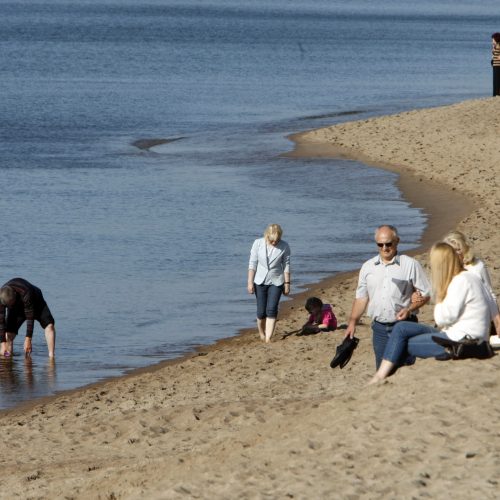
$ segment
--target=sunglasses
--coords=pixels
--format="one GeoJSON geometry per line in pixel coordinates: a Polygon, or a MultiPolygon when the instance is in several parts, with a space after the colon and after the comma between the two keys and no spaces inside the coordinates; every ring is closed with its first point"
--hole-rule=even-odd
{"type": "Polygon", "coordinates": [[[390,248],[392,247],[394,242],[390,241],[392,242],[380,243],[376,243],[379,248],[385,247],[390,248]]]}

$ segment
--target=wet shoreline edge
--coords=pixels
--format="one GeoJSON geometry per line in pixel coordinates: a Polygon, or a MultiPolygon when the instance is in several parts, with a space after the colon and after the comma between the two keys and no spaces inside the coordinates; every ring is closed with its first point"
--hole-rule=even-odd
{"type": "MultiPolygon", "coordinates": [[[[387,162],[374,161],[357,151],[322,143],[311,143],[303,140],[303,136],[309,132],[305,131],[286,136],[294,145],[294,149],[281,155],[290,158],[312,158],[339,159],[362,163],[368,167],[386,170],[398,174],[397,185],[406,201],[414,208],[421,208],[427,217],[427,221],[419,245],[406,253],[413,256],[425,253],[436,240],[449,230],[455,227],[461,219],[473,212],[475,205],[467,195],[462,192],[452,190],[447,184],[422,179],[419,175],[404,168],[387,162]]],[[[209,344],[200,344],[189,351],[174,358],[160,361],[143,367],[126,370],[123,374],[106,378],[92,383],[65,390],[57,391],[53,394],[25,401],[8,408],[0,409],[0,416],[23,413],[41,405],[47,404],[61,397],[67,397],[73,394],[101,388],[116,381],[135,377],[145,373],[153,373],[166,367],[179,365],[186,361],[233,344],[236,349],[241,341],[253,341],[257,335],[256,328],[241,328],[235,335],[219,339],[209,344]]],[[[306,296],[313,294],[321,289],[332,287],[356,276],[359,270],[359,268],[329,276],[317,282],[305,284],[300,292],[291,295],[289,300],[280,304],[280,316],[282,320],[295,310],[301,308],[306,296]]],[[[382,115],[377,119],[389,115],[382,115]]]]}

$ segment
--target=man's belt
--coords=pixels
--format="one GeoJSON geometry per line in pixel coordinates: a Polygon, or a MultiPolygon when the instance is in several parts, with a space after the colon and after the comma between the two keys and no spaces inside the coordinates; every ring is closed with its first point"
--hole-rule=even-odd
{"type": "Polygon", "coordinates": [[[381,322],[377,320],[374,320],[374,322],[384,326],[393,326],[398,322],[394,321],[396,322],[381,322]]]}

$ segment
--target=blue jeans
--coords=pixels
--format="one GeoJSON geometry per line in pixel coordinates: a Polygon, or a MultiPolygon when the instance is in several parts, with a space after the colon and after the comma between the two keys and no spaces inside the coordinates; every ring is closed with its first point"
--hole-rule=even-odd
{"type": "Polygon", "coordinates": [[[374,321],[373,321],[371,326],[372,328],[372,340],[373,348],[375,356],[376,368],[378,370],[384,354],[388,341],[390,337],[395,324],[384,324],[374,321]]]}
{"type": "Polygon", "coordinates": [[[257,301],[257,319],[263,319],[267,317],[272,318],[277,318],[278,312],[278,304],[283,291],[283,285],[279,286],[271,285],[260,285],[254,284],[255,293],[257,301]]]}
{"type": "Polygon", "coordinates": [[[405,321],[402,321],[395,324],[383,354],[384,359],[396,364],[400,364],[401,360],[409,354],[421,358],[426,358],[438,356],[445,353],[445,349],[441,346],[432,340],[432,336],[437,336],[443,338],[448,339],[447,335],[433,327],[423,324],[405,321]]]}
{"type": "MultiPolygon", "coordinates": [[[[380,323],[374,320],[371,325],[372,329],[372,339],[376,365],[377,371],[383,358],[387,343],[395,326],[399,322],[389,323],[380,323]]],[[[400,365],[411,365],[415,363],[415,356],[411,355],[407,352],[406,357],[402,357],[400,365]]],[[[410,322],[416,323],[416,321],[412,321],[410,322]]]]}

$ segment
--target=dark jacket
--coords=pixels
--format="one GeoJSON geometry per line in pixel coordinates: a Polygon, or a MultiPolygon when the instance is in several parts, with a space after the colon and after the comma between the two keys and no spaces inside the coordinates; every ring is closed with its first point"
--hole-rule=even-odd
{"type": "MultiPolygon", "coordinates": [[[[15,278],[2,285],[11,287],[15,291],[16,297],[14,307],[9,308],[9,315],[11,312],[19,316],[24,315],[27,322],[26,337],[32,337],[34,328],[35,310],[39,310],[44,301],[41,290],[24,279],[20,278],[15,278]]],[[[0,337],[3,337],[5,333],[5,328],[6,306],[0,303],[0,337]]]]}

